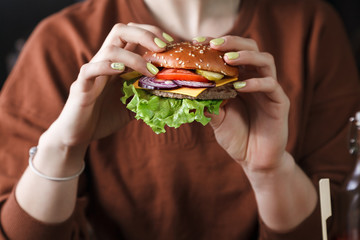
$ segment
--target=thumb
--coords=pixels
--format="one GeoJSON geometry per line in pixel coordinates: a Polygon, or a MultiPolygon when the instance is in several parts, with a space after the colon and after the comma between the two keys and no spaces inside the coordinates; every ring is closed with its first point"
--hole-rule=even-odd
{"type": "Polygon", "coordinates": [[[205,112],[205,116],[211,118],[210,124],[213,128],[214,129],[218,128],[222,123],[225,118],[226,113],[225,106],[227,104],[228,100],[223,100],[223,101],[220,106],[219,112],[218,116],[217,114],[211,114],[207,112],[205,112]]]}

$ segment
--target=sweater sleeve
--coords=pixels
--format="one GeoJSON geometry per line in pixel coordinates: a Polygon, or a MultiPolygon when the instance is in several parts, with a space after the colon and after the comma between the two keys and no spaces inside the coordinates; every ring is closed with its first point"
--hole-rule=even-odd
{"type": "Polygon", "coordinates": [[[0,239],[4,239],[5,235],[9,239],[60,239],[70,239],[72,231],[73,216],[66,221],[62,223],[56,224],[46,224],[39,221],[33,218],[29,215],[20,207],[15,198],[14,190],[5,203],[2,210],[1,215],[2,228],[4,236],[1,236],[0,239]]]}
{"type": "MultiPolygon", "coordinates": [[[[29,239],[80,239],[75,236],[86,235],[86,227],[85,218],[84,201],[78,200],[74,216],[64,223],[53,225],[45,224],[36,220],[23,211],[16,201],[14,192],[15,186],[28,164],[28,151],[31,146],[36,146],[40,136],[57,117],[62,109],[67,96],[70,85],[76,78],[82,62],[87,60],[86,48],[79,46],[80,38],[74,26],[63,16],[56,15],[45,20],[35,30],[27,42],[13,70],[2,89],[0,97],[0,206],[0,239],[10,239],[14,240],[29,239]]],[[[78,190],[81,191],[81,184],[78,190]]]]}
{"type": "Polygon", "coordinates": [[[57,224],[47,224],[37,220],[26,213],[18,204],[15,197],[15,191],[12,192],[7,200],[4,204],[0,219],[2,223],[2,232],[0,236],[0,239],[28,240],[31,239],[52,239],[56,240],[73,239],[88,239],[90,232],[84,216],[85,209],[87,205],[87,198],[85,197],[78,198],[74,214],[64,222],[57,224]]]}
{"type": "MultiPolygon", "coordinates": [[[[321,178],[330,178],[333,209],[333,215],[336,215],[336,195],[344,180],[353,167],[353,160],[349,154],[347,148],[348,120],[354,113],[360,109],[360,91],[359,80],[355,63],[344,29],[337,14],[330,6],[319,1],[315,1],[314,8],[308,8],[311,20],[308,29],[308,35],[304,42],[305,79],[303,84],[304,88],[304,101],[300,113],[301,124],[299,137],[294,154],[296,162],[310,178],[318,190],[318,183],[321,178]]],[[[287,233],[278,233],[273,231],[260,221],[260,240],[276,240],[322,239],[321,229],[320,206],[318,201],[315,211],[296,227],[287,233]]]]}

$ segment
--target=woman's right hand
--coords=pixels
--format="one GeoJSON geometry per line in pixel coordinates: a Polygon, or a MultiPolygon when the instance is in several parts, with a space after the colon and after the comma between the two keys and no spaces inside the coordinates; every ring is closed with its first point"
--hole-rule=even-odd
{"type": "MultiPolygon", "coordinates": [[[[153,51],[159,52],[163,51],[166,44],[159,46],[159,40],[166,41],[161,30],[153,26],[134,24],[116,24],[108,35],[98,53],[93,57],[89,63],[83,65],[77,78],[71,86],[69,96],[60,115],[49,128],[40,138],[37,151],[33,159],[33,163],[36,169],[46,176],[62,178],[72,176],[77,173],[83,164],[84,156],[87,148],[91,141],[110,135],[130,121],[131,117],[120,100],[122,93],[122,82],[118,76],[128,67],[150,77],[153,73],[147,68],[147,62],[139,55],[133,52],[136,46],[140,45],[153,51]]],[[[65,181],[55,182],[39,176],[28,168],[24,173],[16,188],[16,198],[20,206],[30,215],[43,222],[52,223],[62,223],[72,215],[76,204],[77,184],[77,178],[65,181]]]]}
{"type": "Polygon", "coordinates": [[[166,43],[172,38],[164,38],[164,33],[158,28],[153,26],[130,23],[131,24],[116,24],[108,35],[100,49],[90,62],[82,66],[77,79],[71,86],[68,99],[58,119],[54,122],[45,135],[50,135],[57,143],[65,147],[81,147],[85,149],[91,141],[105,137],[116,131],[129,122],[132,118],[120,100],[122,92],[122,82],[118,76],[126,68],[130,68],[148,76],[152,76],[157,69],[151,70],[144,59],[139,55],[133,52],[138,44],[152,51],[159,52],[165,50],[166,43]]]}

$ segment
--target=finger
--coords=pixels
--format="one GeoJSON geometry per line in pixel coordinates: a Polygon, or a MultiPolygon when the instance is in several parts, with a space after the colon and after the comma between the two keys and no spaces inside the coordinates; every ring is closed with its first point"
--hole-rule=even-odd
{"type": "Polygon", "coordinates": [[[145,29],[133,26],[129,26],[124,24],[119,23],[114,26],[105,40],[101,48],[105,48],[112,45],[120,48],[124,48],[127,43],[138,44],[152,51],[157,52],[165,51],[166,43],[162,40],[155,34],[145,29]]]}
{"type": "Polygon", "coordinates": [[[274,59],[272,55],[268,53],[264,52],[261,52],[244,50],[243,51],[233,52],[229,52],[225,53],[224,58],[225,62],[226,62],[231,65],[236,66],[251,65],[257,67],[258,70],[260,74],[264,77],[268,77],[276,78],[276,69],[274,59]]]}
{"type": "Polygon", "coordinates": [[[237,92],[242,93],[265,93],[266,95],[271,101],[280,103],[284,103],[288,102],[288,99],[285,93],[280,85],[274,78],[270,77],[267,77],[263,78],[255,78],[249,79],[245,81],[239,81],[234,83],[233,85],[237,92]]]}
{"type": "Polygon", "coordinates": [[[149,31],[153,33],[159,38],[164,41],[170,43],[174,41],[173,37],[159,28],[155,26],[146,24],[139,24],[130,22],[129,24],[128,22],[128,26],[131,26],[141,28],[149,31]]]}
{"type": "Polygon", "coordinates": [[[125,47],[124,48],[125,50],[130,51],[132,52],[136,50],[136,47],[139,45],[132,43],[127,43],[125,47]]]}
{"type": "Polygon", "coordinates": [[[106,48],[100,50],[97,54],[97,59],[91,61],[93,62],[99,59],[102,61],[115,62],[120,62],[125,64],[125,66],[137,71],[143,74],[144,75],[151,76],[154,74],[148,70],[147,66],[147,62],[139,55],[133,52],[125,50],[126,49],[116,47],[116,46],[111,45],[106,48]]]}
{"type": "Polygon", "coordinates": [[[192,39],[192,43],[196,45],[199,44],[209,44],[209,42],[214,38],[203,36],[200,36],[196,37],[192,39]]]}
{"type": "Polygon", "coordinates": [[[236,36],[223,36],[223,37],[210,40],[210,44],[211,48],[222,51],[237,51],[244,50],[255,51],[259,51],[259,49],[257,43],[253,39],[236,36]]]}
{"type": "MultiPolygon", "coordinates": [[[[218,129],[224,122],[225,121],[230,121],[231,123],[227,122],[228,126],[233,126],[234,121],[235,122],[239,122],[243,120],[238,119],[246,115],[246,111],[244,107],[243,101],[239,98],[235,98],[228,101],[223,105],[221,107],[218,115],[214,114],[207,114],[208,117],[211,117],[210,125],[212,126],[214,130],[218,129]],[[239,112],[240,114],[241,115],[236,114],[229,118],[228,115],[233,113],[235,112],[239,112]]],[[[233,134],[233,131],[231,131],[230,134],[233,134]]]]}
{"type": "Polygon", "coordinates": [[[212,114],[206,111],[204,114],[205,116],[211,118],[210,125],[215,129],[219,127],[223,122],[225,118],[226,112],[224,109],[224,106],[221,106],[219,110],[219,114],[212,114]]]}
{"type": "MultiPolygon", "coordinates": [[[[105,84],[101,81],[97,81],[99,82],[95,83],[95,79],[100,76],[109,76],[118,74],[124,71],[125,69],[125,64],[117,62],[116,63],[112,63],[107,61],[106,61],[101,62],[89,63],[83,65],[80,70],[77,81],[77,87],[78,87],[80,91],[85,92],[90,91],[94,86],[94,84],[105,84]]],[[[103,86],[95,86],[98,87],[103,88],[103,86]]]]}

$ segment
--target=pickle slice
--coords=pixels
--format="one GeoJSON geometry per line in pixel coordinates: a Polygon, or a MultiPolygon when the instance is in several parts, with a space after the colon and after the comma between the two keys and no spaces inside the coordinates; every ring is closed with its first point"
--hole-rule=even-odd
{"type": "Polygon", "coordinates": [[[208,79],[209,80],[214,81],[221,80],[224,76],[223,74],[215,72],[208,71],[204,70],[196,69],[196,73],[208,79]]]}

